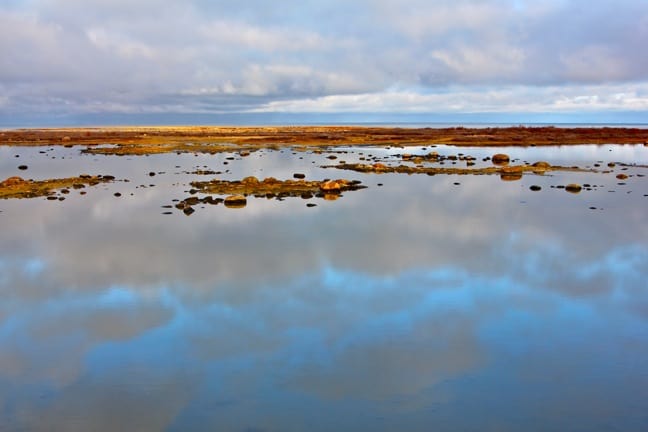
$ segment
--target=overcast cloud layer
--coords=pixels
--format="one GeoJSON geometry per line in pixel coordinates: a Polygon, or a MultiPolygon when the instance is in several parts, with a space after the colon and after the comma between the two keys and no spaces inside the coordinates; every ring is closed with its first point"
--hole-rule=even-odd
{"type": "Polygon", "coordinates": [[[3,0],[0,4],[0,120],[20,115],[44,119],[52,116],[88,114],[281,112],[384,113],[549,112],[648,112],[648,0],[587,1],[583,0],[354,0],[269,1],[146,0],[3,0]]]}

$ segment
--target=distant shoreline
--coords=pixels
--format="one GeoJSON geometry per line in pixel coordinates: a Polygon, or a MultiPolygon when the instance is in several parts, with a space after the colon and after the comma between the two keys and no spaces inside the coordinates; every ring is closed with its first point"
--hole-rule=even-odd
{"type": "Polygon", "coordinates": [[[584,144],[639,144],[648,145],[648,129],[625,127],[565,127],[543,126],[491,127],[474,128],[461,126],[441,128],[430,127],[420,128],[399,127],[341,126],[269,126],[261,127],[239,126],[162,126],[43,128],[7,130],[0,131],[0,145],[7,146],[77,145],[88,146],[91,153],[100,152],[94,146],[111,144],[111,148],[101,152],[108,154],[145,154],[175,152],[215,152],[231,150],[233,145],[238,149],[254,149],[281,146],[409,146],[442,145],[486,147],[579,145],[584,144]]]}

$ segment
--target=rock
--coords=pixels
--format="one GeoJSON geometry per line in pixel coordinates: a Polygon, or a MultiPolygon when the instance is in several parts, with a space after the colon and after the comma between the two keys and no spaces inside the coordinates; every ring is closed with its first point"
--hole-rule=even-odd
{"type": "Polygon", "coordinates": [[[28,168],[28,166],[26,165],[22,165],[18,166],[18,169],[21,170],[27,170],[28,168]]]}
{"type": "Polygon", "coordinates": [[[65,136],[61,138],[62,143],[63,142],[67,142],[71,141],[71,137],[67,136],[65,136]]]}
{"type": "Polygon", "coordinates": [[[523,167],[519,166],[505,166],[500,169],[500,173],[507,174],[518,174],[523,172],[523,167]]]}
{"type": "Polygon", "coordinates": [[[294,178],[299,179],[303,179],[305,178],[305,174],[301,173],[294,173],[293,176],[294,178]]]}
{"type": "Polygon", "coordinates": [[[113,194],[115,195],[113,196],[117,197],[121,197],[122,195],[121,193],[117,192],[113,194]]]}
{"type": "Polygon", "coordinates": [[[501,180],[506,181],[516,181],[522,179],[523,175],[523,171],[522,167],[518,166],[506,166],[501,168],[500,172],[500,176],[501,180]]]}
{"type": "Polygon", "coordinates": [[[156,175],[156,173],[154,172],[149,172],[149,174],[148,175],[152,177],[156,175]]]}
{"type": "Polygon", "coordinates": [[[334,201],[338,199],[339,199],[340,195],[339,194],[331,193],[326,193],[323,195],[323,199],[329,201],[334,201]]]}
{"type": "Polygon", "coordinates": [[[247,203],[247,199],[245,196],[241,195],[233,195],[226,197],[224,200],[224,205],[229,208],[241,208],[245,207],[247,203]]]}
{"type": "Polygon", "coordinates": [[[188,206],[183,209],[183,213],[188,216],[189,216],[196,211],[192,208],[193,207],[188,206]]]}
{"type": "Polygon", "coordinates": [[[582,190],[582,186],[578,184],[569,184],[565,186],[565,190],[571,193],[575,193],[574,194],[578,193],[582,190]]]}
{"type": "Polygon", "coordinates": [[[522,179],[522,174],[501,174],[499,178],[503,181],[517,181],[522,179]]]}
{"type": "Polygon", "coordinates": [[[384,170],[387,169],[387,166],[381,163],[374,163],[372,166],[372,168],[376,171],[384,170]]]}
{"type": "Polygon", "coordinates": [[[509,163],[510,159],[508,155],[506,154],[496,154],[492,156],[491,160],[493,164],[500,165],[509,163]]]}
{"type": "Polygon", "coordinates": [[[532,191],[539,191],[541,190],[541,186],[537,185],[533,185],[528,188],[532,191]]]}
{"type": "Polygon", "coordinates": [[[320,185],[320,189],[325,192],[331,192],[340,191],[342,187],[341,183],[335,180],[330,180],[325,182],[320,185]]]}
{"type": "Polygon", "coordinates": [[[10,187],[20,185],[26,183],[26,181],[20,177],[18,176],[14,176],[8,178],[0,183],[0,187],[10,187]]]}
{"type": "Polygon", "coordinates": [[[252,176],[249,176],[242,179],[241,182],[246,185],[254,185],[259,183],[259,181],[256,177],[252,176]]]}
{"type": "Polygon", "coordinates": [[[309,207],[314,207],[318,205],[314,203],[313,203],[307,203],[306,206],[309,207]]]}
{"type": "Polygon", "coordinates": [[[616,178],[620,180],[624,180],[628,178],[628,175],[621,173],[617,175],[616,174],[616,178]]]}
{"type": "Polygon", "coordinates": [[[536,162],[532,165],[534,168],[547,169],[551,167],[551,166],[552,165],[545,161],[540,161],[536,162]]]}

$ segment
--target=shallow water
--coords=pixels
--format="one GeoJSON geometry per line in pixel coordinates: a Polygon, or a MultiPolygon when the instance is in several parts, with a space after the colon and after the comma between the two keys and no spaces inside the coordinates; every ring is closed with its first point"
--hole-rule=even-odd
{"type": "Polygon", "coordinates": [[[0,430],[584,430],[648,431],[648,185],[646,168],[618,164],[648,164],[648,148],[641,146],[580,146],[518,149],[434,148],[441,154],[472,154],[482,166],[482,158],[504,150],[514,159],[593,167],[612,172],[556,172],[503,182],[498,176],[366,174],[319,167],[376,156],[387,163],[398,161],[400,153],[425,153],[428,149],[371,148],[337,149],[323,153],[263,150],[242,158],[238,154],[119,157],[80,155],[79,148],[0,148],[0,178],[19,175],[36,179],[91,174],[113,174],[119,181],[66,195],[64,201],[0,199],[0,430]],[[306,173],[308,179],[358,178],[369,188],[347,193],[337,200],[287,198],[283,201],[251,198],[243,210],[207,205],[188,217],[175,208],[161,208],[189,196],[189,181],[214,178],[187,173],[206,168],[222,172],[218,178],[239,179],[245,176],[291,178],[294,172],[306,173]],[[559,187],[569,183],[590,184],[591,188],[574,195],[559,187]],[[630,175],[626,181],[615,179],[620,172],[630,175]]]}

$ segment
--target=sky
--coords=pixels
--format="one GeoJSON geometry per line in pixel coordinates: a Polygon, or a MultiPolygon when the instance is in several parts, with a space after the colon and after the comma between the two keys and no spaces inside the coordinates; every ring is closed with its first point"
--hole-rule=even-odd
{"type": "Polygon", "coordinates": [[[460,121],[468,119],[513,122],[534,120],[557,121],[648,122],[648,0],[275,0],[270,2],[258,0],[0,0],[0,125],[84,123],[231,122],[313,121],[331,119],[335,122],[373,120],[460,121]]]}

